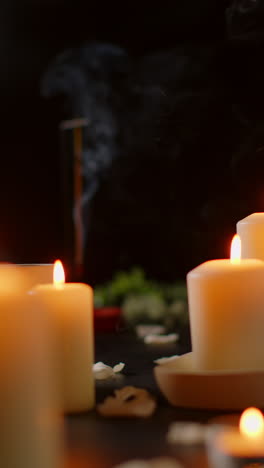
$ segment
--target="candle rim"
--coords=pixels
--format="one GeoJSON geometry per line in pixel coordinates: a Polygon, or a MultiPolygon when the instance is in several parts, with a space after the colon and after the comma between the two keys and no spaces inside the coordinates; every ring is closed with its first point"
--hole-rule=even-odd
{"type": "Polygon", "coordinates": [[[190,276],[200,275],[202,272],[206,275],[210,276],[214,275],[216,276],[228,272],[232,273],[236,271],[241,273],[245,271],[246,272],[249,268],[253,270],[260,271],[264,268],[264,260],[250,258],[242,259],[237,262],[232,262],[227,258],[223,259],[215,259],[209,260],[197,266],[188,272],[187,277],[190,276]],[[223,268],[226,266],[228,268],[223,268]]]}
{"type": "Polygon", "coordinates": [[[237,226],[244,225],[242,224],[248,225],[253,224],[251,225],[258,224],[262,224],[264,221],[264,212],[254,212],[242,219],[237,222],[237,226]]]}

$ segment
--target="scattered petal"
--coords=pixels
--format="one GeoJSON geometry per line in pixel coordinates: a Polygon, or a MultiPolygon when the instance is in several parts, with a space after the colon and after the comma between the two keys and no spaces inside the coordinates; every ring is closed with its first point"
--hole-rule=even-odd
{"type": "Polygon", "coordinates": [[[121,362],[113,367],[107,365],[102,362],[98,362],[93,365],[93,370],[94,376],[96,380],[102,380],[112,378],[116,376],[116,374],[122,371],[125,365],[125,364],[121,362]]]}
{"type": "Polygon", "coordinates": [[[110,396],[105,399],[102,404],[97,405],[97,409],[100,414],[107,417],[147,417],[151,416],[154,412],[156,408],[157,404],[155,400],[152,396],[147,390],[131,386],[127,386],[120,389],[114,391],[114,396],[110,396]]]}
{"type": "Polygon", "coordinates": [[[181,464],[172,458],[166,457],[157,457],[159,458],[155,458],[148,460],[143,460],[137,459],[126,462],[120,465],[116,466],[116,468],[183,468],[182,464],[181,464]]]}
{"type": "Polygon", "coordinates": [[[190,422],[175,422],[170,425],[167,435],[167,439],[169,443],[174,444],[192,445],[203,444],[205,440],[208,430],[208,426],[203,424],[190,422]]]}
{"type": "Polygon", "coordinates": [[[179,338],[179,335],[175,333],[170,333],[172,334],[164,335],[149,335],[145,336],[144,341],[147,344],[165,344],[172,343],[176,342],[179,338]]]}
{"type": "Polygon", "coordinates": [[[160,335],[165,333],[165,327],[160,325],[140,325],[136,326],[136,332],[138,337],[143,338],[148,335],[160,335]]]}
{"type": "Polygon", "coordinates": [[[179,357],[181,356],[178,355],[174,355],[169,357],[164,357],[154,360],[155,363],[159,365],[164,364],[178,358],[179,357]]]}
{"type": "Polygon", "coordinates": [[[113,370],[115,374],[121,372],[125,366],[125,364],[121,362],[120,363],[114,366],[113,369],[113,370]]]}

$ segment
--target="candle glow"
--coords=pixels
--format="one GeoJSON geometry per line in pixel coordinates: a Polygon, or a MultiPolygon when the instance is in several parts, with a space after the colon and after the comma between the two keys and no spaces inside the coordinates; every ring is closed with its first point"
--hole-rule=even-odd
{"type": "Polygon", "coordinates": [[[232,240],[231,246],[230,259],[232,263],[239,263],[241,259],[241,240],[239,236],[239,235],[235,234],[232,240]]]}
{"type": "Polygon", "coordinates": [[[55,286],[60,286],[64,284],[65,282],[65,275],[63,266],[60,260],[56,260],[54,264],[53,277],[53,281],[55,286]]]}
{"type": "Polygon", "coordinates": [[[262,412],[256,408],[252,407],[245,410],[242,414],[240,419],[239,426],[240,433],[248,439],[256,440],[260,437],[264,437],[264,418],[262,412]]]}

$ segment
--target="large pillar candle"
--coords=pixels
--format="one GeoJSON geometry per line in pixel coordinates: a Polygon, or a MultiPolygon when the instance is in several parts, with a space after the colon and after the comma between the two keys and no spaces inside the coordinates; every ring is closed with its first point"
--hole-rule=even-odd
{"type": "Polygon", "coordinates": [[[60,262],[56,262],[54,270],[54,284],[44,284],[36,286],[32,291],[42,302],[48,314],[53,333],[54,347],[54,359],[56,367],[57,377],[57,383],[59,392],[61,408],[64,412],[77,412],[91,409],[94,405],[94,390],[93,365],[94,360],[93,319],[93,292],[91,287],[85,284],[77,283],[64,283],[64,274],[62,266],[60,262]]]}
{"type": "Polygon", "coordinates": [[[258,212],[260,213],[254,213],[241,220],[237,224],[237,232],[241,239],[242,245],[242,249],[241,254],[242,258],[254,258],[264,260],[264,213],[258,212]]]}
{"type": "Polygon", "coordinates": [[[49,352],[49,332],[45,315],[35,303],[34,299],[24,292],[28,288],[27,275],[14,265],[1,265],[0,266],[0,413],[0,466],[8,468],[61,468],[60,457],[61,444],[60,422],[57,417],[57,403],[52,371],[50,367],[51,362],[49,352]]]}
{"type": "Polygon", "coordinates": [[[188,296],[192,342],[194,359],[197,368],[210,370],[219,369],[264,369],[264,296],[263,292],[264,282],[264,262],[255,259],[237,260],[222,259],[209,261],[202,264],[187,274],[188,296]]]}

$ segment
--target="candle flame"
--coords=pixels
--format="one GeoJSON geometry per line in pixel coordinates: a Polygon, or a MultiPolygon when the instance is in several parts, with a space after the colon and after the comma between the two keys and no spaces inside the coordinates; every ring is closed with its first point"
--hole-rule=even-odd
{"type": "Polygon", "coordinates": [[[234,235],[233,240],[232,238],[231,249],[230,258],[232,263],[237,263],[240,261],[241,257],[241,240],[238,234],[234,235]]]}
{"type": "Polygon", "coordinates": [[[65,282],[65,275],[64,271],[63,266],[60,260],[56,260],[54,264],[53,275],[53,281],[56,286],[59,286],[64,284],[65,282]]]}
{"type": "Polygon", "coordinates": [[[264,437],[264,418],[262,413],[258,408],[250,407],[243,412],[240,419],[239,425],[240,433],[248,438],[252,439],[256,439],[261,436],[264,437]]]}

